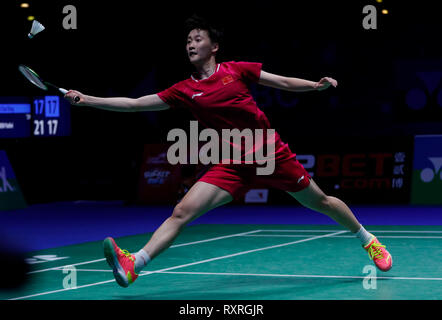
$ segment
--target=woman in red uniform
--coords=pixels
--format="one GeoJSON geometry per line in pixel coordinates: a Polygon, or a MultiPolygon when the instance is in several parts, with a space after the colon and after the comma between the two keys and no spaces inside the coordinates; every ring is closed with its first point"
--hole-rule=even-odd
{"type": "MultiPolygon", "coordinates": [[[[190,222],[210,210],[242,196],[249,188],[257,186],[275,188],[286,191],[305,207],[327,215],[357,236],[380,271],[388,271],[392,265],[392,259],[385,246],[381,245],[375,236],[365,230],[345,203],[339,199],[325,194],[312,179],[290,150],[287,144],[283,143],[278,134],[274,133],[270,140],[263,143],[273,145],[274,170],[271,174],[258,175],[254,169],[256,164],[227,164],[223,163],[215,164],[195,183],[183,198],[175,207],[170,217],[164,221],[144,247],[135,254],[120,249],[112,238],[106,238],[104,242],[104,251],[107,261],[113,270],[116,280],[121,286],[126,287],[136,279],[140,271],[155,257],[170,246],[183,228],[190,222]]],[[[263,112],[259,109],[248,88],[250,82],[283,90],[299,92],[326,89],[330,86],[337,87],[337,81],[329,77],[325,77],[316,82],[273,74],[263,71],[261,63],[239,62],[216,63],[216,55],[219,49],[220,33],[201,18],[193,17],[187,21],[188,35],[186,48],[189,59],[197,71],[190,77],[157,94],[148,95],[136,99],[126,98],[102,98],[86,95],[72,89],[64,96],[74,105],[90,106],[113,111],[154,111],[178,108],[188,108],[200,123],[219,132],[223,129],[270,129],[269,121],[263,112]],[[73,101],[76,96],[81,99],[77,102],[73,101]]],[[[249,152],[256,153],[260,147],[256,143],[249,151],[242,148],[242,154],[249,152]]]]}

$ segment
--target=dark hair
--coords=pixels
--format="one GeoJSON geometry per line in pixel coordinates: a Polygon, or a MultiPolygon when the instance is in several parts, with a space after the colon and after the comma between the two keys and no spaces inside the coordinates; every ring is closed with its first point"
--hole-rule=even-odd
{"type": "Polygon", "coordinates": [[[223,39],[223,32],[221,28],[215,26],[202,17],[195,14],[188,18],[185,22],[185,27],[186,37],[189,33],[189,32],[195,29],[199,29],[207,31],[209,37],[213,43],[217,43],[221,45],[221,43],[223,39]]]}

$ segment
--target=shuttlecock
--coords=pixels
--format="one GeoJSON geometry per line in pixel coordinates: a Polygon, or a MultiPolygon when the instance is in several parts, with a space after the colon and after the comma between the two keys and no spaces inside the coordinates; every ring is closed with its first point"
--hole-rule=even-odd
{"type": "Polygon", "coordinates": [[[29,38],[31,39],[37,34],[44,30],[45,28],[41,23],[36,20],[33,20],[33,21],[30,33],[28,35],[29,38]]]}

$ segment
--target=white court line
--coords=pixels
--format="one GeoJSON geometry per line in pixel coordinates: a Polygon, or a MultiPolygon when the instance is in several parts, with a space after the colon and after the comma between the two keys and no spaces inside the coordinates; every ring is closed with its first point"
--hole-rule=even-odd
{"type": "Polygon", "coordinates": [[[195,262],[182,265],[161,270],[154,271],[150,271],[149,274],[152,273],[161,272],[165,270],[171,270],[199,264],[229,258],[246,254],[256,252],[277,248],[291,245],[301,243],[318,239],[332,236],[336,234],[340,234],[348,231],[340,231],[330,234],[322,235],[295,241],[260,248],[244,251],[236,253],[218,257],[195,262]]]}
{"type": "Polygon", "coordinates": [[[173,248],[185,246],[202,243],[229,238],[232,237],[238,237],[250,234],[255,233],[261,232],[263,230],[254,230],[252,231],[235,234],[224,236],[217,237],[204,240],[202,240],[186,243],[173,245],[169,248],[173,248]]]}
{"type": "Polygon", "coordinates": [[[87,264],[104,261],[105,259],[106,258],[102,258],[100,259],[92,260],[78,263],[74,264],[60,266],[48,268],[46,269],[36,270],[28,272],[27,274],[32,274],[45,272],[49,271],[58,270],[62,269],[66,267],[77,266],[87,264]]]}
{"type": "MultiPolygon", "coordinates": [[[[173,245],[170,248],[180,247],[200,243],[207,242],[233,237],[239,236],[251,233],[266,232],[313,232],[311,233],[320,232],[336,232],[336,229],[332,230],[292,230],[294,229],[289,230],[271,229],[266,229],[262,230],[255,230],[248,232],[241,233],[224,236],[203,240],[188,243],[173,245]]],[[[32,271],[27,274],[39,273],[44,272],[61,269],[62,268],[72,266],[76,266],[98,262],[104,261],[106,259],[102,258],[100,259],[87,261],[69,265],[58,266],[45,269],[32,271]]],[[[370,232],[377,233],[438,233],[442,233],[442,231],[410,231],[388,230],[381,230],[373,231],[369,230],[370,232]]],[[[382,238],[387,238],[387,236],[383,236],[382,238]]]]}
{"type": "MultiPolygon", "coordinates": [[[[189,266],[196,265],[213,261],[229,258],[246,254],[254,252],[257,252],[276,248],[301,243],[331,236],[347,232],[348,231],[340,231],[329,234],[322,235],[300,240],[290,242],[271,246],[249,250],[223,256],[207,259],[190,263],[167,268],[152,271],[148,271],[139,275],[139,277],[156,273],[160,273],[166,271],[177,269],[189,266]]],[[[78,286],[74,289],[70,288],[66,289],[62,289],[39,293],[10,299],[8,300],[17,300],[56,293],[71,290],[76,290],[82,288],[94,286],[108,283],[116,281],[114,279],[110,280],[94,283],[81,286],[78,286]]]]}
{"type": "MultiPolygon", "coordinates": [[[[245,232],[234,234],[223,236],[196,241],[187,243],[173,245],[169,248],[173,248],[191,245],[219,240],[228,238],[232,237],[236,237],[243,236],[248,234],[260,232],[262,230],[252,230],[254,231],[245,232]]],[[[57,270],[67,267],[76,266],[98,262],[105,261],[105,257],[100,259],[93,260],[72,264],[66,265],[39,270],[32,271],[27,273],[28,274],[32,274],[50,271],[57,270]]]]}
{"type": "Polygon", "coordinates": [[[384,233],[442,233],[442,231],[435,230],[433,231],[428,231],[430,230],[425,231],[419,230],[421,231],[414,231],[396,230],[374,230],[376,231],[371,231],[369,232],[384,233]]]}
{"type": "MultiPolygon", "coordinates": [[[[110,269],[75,269],[75,271],[84,272],[97,272],[110,273],[114,272],[110,269]]],[[[140,274],[141,275],[149,273],[151,273],[152,272],[145,271],[141,271],[140,274]]],[[[61,270],[57,270],[55,271],[59,271],[61,270]]]]}
{"type": "MultiPolygon", "coordinates": [[[[105,269],[107,270],[101,269],[79,269],[75,268],[75,272],[106,272],[104,273],[114,272],[110,269],[105,269]]],[[[59,270],[53,270],[56,271],[61,271],[61,269],[57,269],[59,270]]],[[[73,269],[69,270],[71,271],[72,270],[73,272],[73,269]]]]}
{"type": "MultiPolygon", "coordinates": [[[[333,232],[337,231],[336,229],[332,230],[295,230],[267,229],[262,230],[255,230],[248,232],[241,233],[224,236],[182,244],[173,245],[169,248],[172,248],[190,245],[207,242],[228,238],[233,237],[240,236],[252,233],[265,232],[313,232],[311,233],[320,232],[333,232]]],[[[40,273],[54,270],[58,270],[62,268],[72,266],[76,266],[98,262],[104,261],[106,259],[102,258],[100,259],[87,261],[69,265],[58,266],[45,269],[37,270],[29,272],[28,274],[40,273]]],[[[378,230],[376,231],[369,231],[375,233],[442,233],[442,231],[410,231],[388,230],[378,230]]],[[[391,238],[395,236],[384,236],[381,238],[391,238]]],[[[351,236],[340,236],[343,237],[353,237],[351,236]]],[[[303,235],[302,237],[311,235],[303,235]]],[[[408,237],[412,239],[412,236],[408,237]]],[[[437,237],[433,238],[437,240],[437,237]]],[[[263,234],[259,236],[264,236],[263,234]]],[[[431,239],[430,237],[427,238],[431,239]]]]}
{"type": "MultiPolygon", "coordinates": [[[[411,231],[399,230],[367,230],[367,231],[375,233],[442,233],[442,231],[437,230],[433,231],[421,231],[423,230],[418,231],[414,231],[410,230],[411,231]]],[[[320,232],[333,232],[338,230],[302,230],[290,229],[286,230],[282,229],[263,229],[260,231],[265,232],[302,232],[313,232],[311,233],[320,232]]]]}
{"type": "MultiPolygon", "coordinates": [[[[285,277],[308,278],[331,278],[354,279],[364,279],[369,276],[356,276],[334,275],[305,275],[283,274],[266,274],[232,273],[225,273],[203,272],[177,272],[163,271],[157,273],[172,274],[200,275],[210,275],[233,276],[246,276],[269,277],[285,277]]],[[[381,277],[371,277],[374,279],[402,280],[411,280],[434,281],[442,281],[442,278],[432,278],[410,277],[385,277],[379,276],[381,277]]]]}
{"type": "MultiPolygon", "coordinates": [[[[381,236],[380,238],[384,239],[385,238],[408,239],[442,239],[442,236],[381,236]]],[[[281,235],[275,234],[273,235],[243,235],[243,237],[288,237],[286,238],[294,237],[292,238],[301,237],[299,238],[306,237],[310,237],[314,235],[305,235],[307,234],[299,235],[286,235],[288,234],[281,235]]],[[[338,236],[340,235],[336,236],[330,236],[330,238],[352,238],[357,239],[356,236],[352,235],[347,235],[338,236]]]]}
{"type": "Polygon", "coordinates": [[[317,233],[324,232],[333,232],[340,231],[336,229],[332,230],[307,230],[305,229],[301,230],[291,229],[287,230],[281,229],[283,230],[275,229],[262,229],[261,232],[302,232],[319,232],[317,233]]]}
{"type": "Polygon", "coordinates": [[[77,289],[89,287],[99,285],[108,283],[115,282],[115,279],[111,279],[113,280],[109,280],[95,283],[79,286],[78,286],[75,288],[60,289],[46,292],[34,294],[26,296],[19,297],[8,299],[9,300],[18,300],[25,299],[33,297],[45,295],[62,292],[70,290],[77,290],[77,289]]]}

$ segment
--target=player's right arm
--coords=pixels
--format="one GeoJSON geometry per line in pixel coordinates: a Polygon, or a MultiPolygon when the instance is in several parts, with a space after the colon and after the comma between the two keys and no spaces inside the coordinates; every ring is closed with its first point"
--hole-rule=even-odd
{"type": "Polygon", "coordinates": [[[170,108],[168,104],[167,104],[156,94],[147,95],[136,99],[124,97],[112,97],[106,98],[98,97],[82,94],[81,92],[74,90],[69,90],[64,97],[73,105],[84,106],[88,106],[111,111],[126,112],[153,111],[165,110],[170,108]],[[78,96],[81,99],[75,103],[74,98],[78,96]]]}

